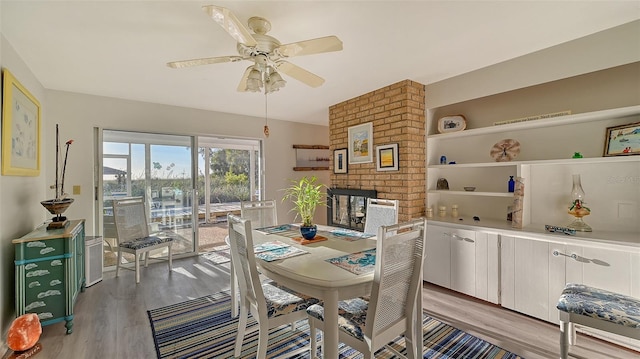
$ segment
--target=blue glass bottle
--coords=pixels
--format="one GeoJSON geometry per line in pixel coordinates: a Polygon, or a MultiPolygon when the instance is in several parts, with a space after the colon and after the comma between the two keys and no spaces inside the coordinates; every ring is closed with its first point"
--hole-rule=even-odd
{"type": "Polygon", "coordinates": [[[514,192],[515,188],[515,183],[514,176],[510,176],[510,178],[508,182],[508,192],[514,192]]]}

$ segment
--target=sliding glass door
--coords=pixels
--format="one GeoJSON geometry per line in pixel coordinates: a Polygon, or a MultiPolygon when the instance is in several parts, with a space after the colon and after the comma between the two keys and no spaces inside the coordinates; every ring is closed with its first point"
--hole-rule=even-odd
{"type": "Polygon", "coordinates": [[[198,173],[197,180],[199,212],[198,241],[200,251],[210,251],[223,244],[227,232],[226,214],[231,213],[240,214],[240,202],[260,199],[262,179],[260,170],[261,164],[260,148],[261,144],[259,140],[235,139],[212,137],[198,137],[198,173]]]}
{"type": "Polygon", "coordinates": [[[191,253],[195,251],[195,226],[198,217],[192,214],[197,212],[194,201],[194,138],[190,136],[168,135],[105,130],[102,134],[102,191],[103,235],[113,253],[105,252],[105,266],[114,265],[116,252],[114,247],[116,235],[113,220],[112,203],[114,199],[129,197],[143,197],[147,207],[147,219],[151,231],[171,232],[177,239],[173,246],[173,254],[191,253]]]}
{"type": "MultiPolygon", "coordinates": [[[[105,242],[105,267],[114,266],[117,254],[115,226],[113,222],[113,199],[129,197],[142,197],[145,201],[151,231],[171,232],[177,239],[173,247],[174,253],[178,255],[209,251],[222,244],[227,233],[226,214],[240,212],[240,201],[261,199],[263,180],[260,140],[219,138],[202,136],[198,137],[108,130],[98,131],[100,174],[97,186],[99,195],[96,199],[98,210],[102,215],[96,220],[102,225],[105,242]]],[[[127,262],[134,259],[126,257],[127,262]]]]}

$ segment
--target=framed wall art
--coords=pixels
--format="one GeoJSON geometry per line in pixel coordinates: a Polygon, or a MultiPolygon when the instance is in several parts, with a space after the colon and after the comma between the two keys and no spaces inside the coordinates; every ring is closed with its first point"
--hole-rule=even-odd
{"type": "Polygon", "coordinates": [[[640,155],[640,122],[623,125],[610,127],[606,128],[606,135],[605,139],[604,152],[603,156],[613,156],[636,155],[640,155]]]}
{"type": "Polygon", "coordinates": [[[334,156],[333,160],[334,174],[346,174],[348,171],[348,165],[347,161],[348,157],[348,149],[344,148],[342,149],[338,149],[334,150],[334,156]]]}
{"type": "Polygon", "coordinates": [[[369,163],[373,161],[372,151],[373,133],[373,127],[371,122],[353,126],[348,128],[348,160],[349,164],[369,163]]]}
{"type": "Polygon", "coordinates": [[[396,171],[399,169],[398,164],[398,144],[391,144],[387,145],[376,146],[377,162],[377,171],[396,171]]]}
{"type": "Polygon", "coordinates": [[[40,105],[36,98],[6,69],[2,69],[3,78],[2,137],[2,175],[25,176],[38,176],[40,172],[40,137],[41,115],[40,105]]]}

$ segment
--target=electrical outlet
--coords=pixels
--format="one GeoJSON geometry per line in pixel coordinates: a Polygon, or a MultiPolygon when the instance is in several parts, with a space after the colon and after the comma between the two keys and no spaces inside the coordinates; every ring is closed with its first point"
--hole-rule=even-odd
{"type": "Polygon", "coordinates": [[[74,185],[73,188],[73,195],[80,195],[81,193],[81,186],[79,185],[74,185]]]}

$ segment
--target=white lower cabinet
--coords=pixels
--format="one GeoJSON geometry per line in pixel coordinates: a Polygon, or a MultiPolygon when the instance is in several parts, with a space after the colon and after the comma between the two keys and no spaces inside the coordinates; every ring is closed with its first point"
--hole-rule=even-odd
{"type": "Polygon", "coordinates": [[[449,238],[444,236],[444,232],[446,228],[428,224],[427,227],[427,233],[425,253],[425,258],[423,268],[423,279],[431,283],[447,288],[451,287],[450,273],[451,271],[451,254],[449,238]]]}
{"type": "MultiPolygon", "coordinates": [[[[568,236],[531,234],[512,235],[512,231],[460,228],[454,224],[435,225],[428,221],[424,273],[425,281],[497,304],[509,309],[556,324],[560,322],[556,304],[566,283],[579,283],[635,297],[640,299],[640,246],[619,244],[611,245],[606,243],[568,236]]],[[[601,332],[579,326],[579,330],[640,351],[640,341],[601,332]]]]}
{"type": "Polygon", "coordinates": [[[567,253],[577,256],[573,259],[567,259],[566,272],[566,282],[579,283],[612,291],[618,293],[632,296],[640,298],[640,270],[637,266],[640,260],[640,250],[624,250],[610,249],[572,245],[567,245],[567,253]]]}
{"type": "Polygon", "coordinates": [[[491,235],[470,230],[439,226],[428,224],[427,229],[426,251],[424,267],[424,279],[428,282],[498,304],[498,270],[499,266],[497,245],[498,239],[497,235],[491,235]]]}
{"type": "MultiPolygon", "coordinates": [[[[571,245],[567,245],[567,252],[574,257],[566,258],[566,282],[579,283],[635,297],[640,299],[640,250],[636,249],[623,250],[571,245]]],[[[582,331],[587,332],[592,335],[630,347],[635,350],[640,350],[640,341],[585,327],[582,331]]]]}
{"type": "Polygon", "coordinates": [[[565,284],[564,280],[565,252],[564,246],[548,242],[510,236],[501,236],[501,267],[500,271],[501,295],[501,306],[547,321],[558,323],[558,316],[556,306],[559,297],[565,284]],[[554,257],[553,252],[559,253],[554,257]]]}
{"type": "MultiPolygon", "coordinates": [[[[580,245],[571,243],[555,242],[553,237],[547,240],[508,236],[502,235],[500,255],[501,260],[500,281],[502,306],[552,323],[559,323],[558,311],[556,307],[557,302],[566,283],[579,283],[635,297],[640,297],[640,271],[638,267],[640,260],[640,250],[636,247],[609,249],[605,246],[591,245],[580,245]]],[[[639,341],[581,327],[579,330],[638,350],[640,345],[639,341]]]]}
{"type": "Polygon", "coordinates": [[[499,234],[476,232],[476,275],[475,277],[476,297],[490,302],[498,305],[500,301],[500,284],[499,279],[500,263],[499,240],[499,234]]]}
{"type": "Polygon", "coordinates": [[[476,262],[475,251],[476,247],[475,232],[466,230],[456,229],[444,230],[444,236],[449,240],[450,246],[451,263],[450,278],[450,288],[456,291],[473,296],[476,294],[475,288],[476,262]]]}

